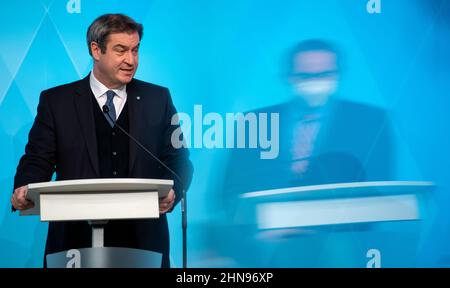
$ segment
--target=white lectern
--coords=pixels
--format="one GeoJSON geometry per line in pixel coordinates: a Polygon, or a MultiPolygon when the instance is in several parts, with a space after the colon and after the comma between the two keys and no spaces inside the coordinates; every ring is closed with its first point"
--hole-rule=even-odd
{"type": "Polygon", "coordinates": [[[237,216],[236,221],[243,224],[257,224],[258,229],[262,230],[275,229],[286,229],[298,227],[318,227],[328,225],[336,225],[392,221],[408,221],[422,219],[426,212],[424,208],[429,194],[434,188],[434,184],[430,182],[414,181],[383,181],[377,182],[341,183],[286,188],[245,193],[240,196],[241,213],[237,216]]]}
{"type": "Polygon", "coordinates": [[[162,254],[156,252],[127,248],[103,247],[104,226],[109,220],[159,218],[159,198],[166,196],[174,184],[172,180],[124,178],[125,179],[94,179],[72,180],[29,184],[27,198],[35,203],[35,207],[21,212],[21,216],[32,215],[40,215],[41,221],[76,221],[85,220],[89,222],[92,228],[92,248],[74,249],[53,254],[47,255],[47,267],[81,267],[85,268],[98,267],[161,267],[162,254]]]}

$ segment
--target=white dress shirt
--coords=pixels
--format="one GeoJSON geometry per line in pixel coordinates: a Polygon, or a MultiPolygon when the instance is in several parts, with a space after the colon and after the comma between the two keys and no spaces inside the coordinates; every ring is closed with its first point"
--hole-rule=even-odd
{"type": "Polygon", "coordinates": [[[106,92],[109,90],[115,91],[116,95],[113,99],[114,104],[116,112],[116,120],[118,119],[120,114],[122,111],[127,99],[126,84],[116,89],[109,89],[97,79],[94,75],[93,71],[91,71],[90,76],[90,87],[101,109],[106,103],[107,99],[106,92]]]}

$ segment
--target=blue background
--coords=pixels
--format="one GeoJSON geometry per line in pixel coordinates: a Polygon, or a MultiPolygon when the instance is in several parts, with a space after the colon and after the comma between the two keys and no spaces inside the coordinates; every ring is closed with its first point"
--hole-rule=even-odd
{"type": "MultiPolygon", "coordinates": [[[[344,67],[339,97],[383,107],[391,113],[397,146],[396,155],[398,164],[396,178],[400,180],[431,180],[438,184],[433,200],[431,213],[426,220],[410,225],[406,224],[386,228],[377,235],[385,240],[380,248],[383,252],[383,266],[450,266],[450,252],[447,244],[450,239],[449,223],[450,159],[449,114],[450,62],[450,0],[382,0],[382,14],[369,14],[366,10],[366,0],[302,0],[266,1],[244,0],[237,1],[207,0],[184,1],[178,0],[137,0],[119,1],[81,0],[81,13],[67,13],[65,0],[2,1],[0,14],[0,267],[41,267],[47,225],[36,218],[26,218],[10,213],[10,199],[16,165],[23,152],[29,130],[35,115],[40,90],[79,79],[88,74],[92,64],[85,40],[86,27],[102,13],[125,13],[144,25],[144,36],[140,52],[140,65],[136,78],[169,87],[178,110],[192,115],[194,104],[203,104],[203,111],[220,113],[245,111],[286,101],[292,95],[285,77],[286,51],[299,41],[310,38],[328,39],[336,43],[344,53],[344,67]]],[[[209,228],[221,215],[214,194],[221,177],[228,150],[191,149],[191,158],[195,167],[195,174],[189,193],[189,263],[193,266],[233,266],[229,261],[214,256],[214,244],[206,235],[209,228]]],[[[178,207],[169,217],[171,234],[171,259],[174,266],[181,266],[181,232],[180,211],[178,207]]],[[[359,243],[362,252],[374,248],[361,237],[359,243]]],[[[368,261],[362,253],[361,268],[368,261]]],[[[337,262],[322,265],[332,267],[337,262]]]]}

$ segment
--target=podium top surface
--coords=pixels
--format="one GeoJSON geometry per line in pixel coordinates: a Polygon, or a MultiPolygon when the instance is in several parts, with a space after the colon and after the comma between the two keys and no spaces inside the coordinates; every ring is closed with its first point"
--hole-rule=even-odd
{"type": "Polygon", "coordinates": [[[332,198],[357,197],[376,196],[384,196],[400,194],[414,194],[428,192],[432,191],[435,187],[434,182],[420,181],[378,181],[374,182],[364,182],[342,183],[316,185],[295,187],[258,191],[241,194],[239,198],[257,201],[284,201],[309,199],[332,198]]]}
{"type": "Polygon", "coordinates": [[[66,180],[62,181],[45,182],[30,184],[28,186],[28,192],[32,191],[40,193],[53,193],[76,192],[96,192],[133,191],[147,191],[151,190],[158,191],[163,190],[168,192],[173,185],[173,180],[157,179],[122,178],[115,178],[111,179],[105,178],[98,178],[96,179],[66,180]]]}
{"type": "Polygon", "coordinates": [[[54,193],[60,194],[67,193],[97,193],[134,192],[146,192],[153,191],[158,192],[158,197],[165,197],[173,186],[173,180],[157,179],[122,178],[115,178],[111,179],[107,178],[98,178],[94,179],[66,180],[61,181],[45,182],[29,184],[26,198],[36,203],[41,193],[51,194],[54,193]]]}

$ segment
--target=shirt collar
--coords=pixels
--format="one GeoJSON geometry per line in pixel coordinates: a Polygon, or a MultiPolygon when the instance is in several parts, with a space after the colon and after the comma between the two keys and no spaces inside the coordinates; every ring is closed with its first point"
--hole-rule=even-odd
{"type": "Polygon", "coordinates": [[[114,91],[119,98],[125,99],[126,97],[126,85],[124,85],[116,89],[110,89],[108,88],[95,77],[93,71],[91,71],[90,76],[90,86],[95,98],[98,98],[104,95],[109,90],[110,90],[114,91]]]}

